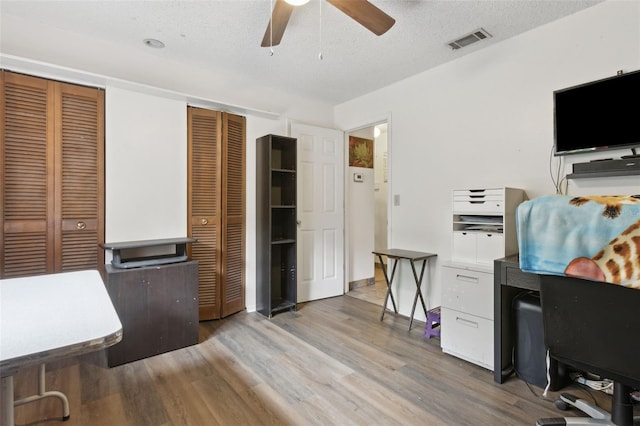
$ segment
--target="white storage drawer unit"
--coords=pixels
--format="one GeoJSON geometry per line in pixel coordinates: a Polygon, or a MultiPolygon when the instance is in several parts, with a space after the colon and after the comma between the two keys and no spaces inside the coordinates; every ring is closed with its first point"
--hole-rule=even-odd
{"type": "Polygon", "coordinates": [[[444,327],[441,332],[441,344],[443,352],[457,357],[481,366],[493,371],[493,357],[494,343],[493,339],[494,331],[494,321],[475,316],[462,312],[442,307],[441,310],[441,326],[444,327]]]}
{"type": "Polygon", "coordinates": [[[504,236],[502,232],[457,231],[453,231],[453,253],[452,260],[456,261],[485,264],[489,265],[492,264],[494,259],[505,257],[505,249],[504,236]]]}
{"type": "Polygon", "coordinates": [[[517,241],[515,229],[515,209],[525,198],[522,190],[510,188],[496,188],[498,189],[453,190],[453,196],[452,261],[486,264],[492,265],[494,259],[501,258],[517,252],[517,241]]]}
{"type": "Polygon", "coordinates": [[[444,352],[476,364],[493,371],[494,325],[493,311],[494,297],[493,260],[518,252],[515,224],[515,208],[525,199],[523,190],[508,188],[493,188],[491,189],[472,189],[454,190],[452,197],[452,253],[451,262],[444,262],[442,270],[441,346],[444,352]]]}
{"type": "Polygon", "coordinates": [[[479,190],[453,190],[453,204],[454,212],[474,214],[492,214],[501,215],[504,210],[504,204],[505,200],[504,189],[483,189],[479,190]]]}
{"type": "Polygon", "coordinates": [[[486,272],[453,266],[453,264],[445,264],[442,269],[442,277],[445,284],[442,291],[442,306],[485,318],[489,320],[493,320],[493,303],[494,295],[493,288],[494,284],[493,279],[493,274],[486,272]]]}
{"type": "Polygon", "coordinates": [[[466,360],[493,371],[493,324],[493,294],[493,275],[490,268],[469,264],[463,264],[447,262],[442,267],[443,286],[441,314],[441,347],[444,352],[466,360]]]}

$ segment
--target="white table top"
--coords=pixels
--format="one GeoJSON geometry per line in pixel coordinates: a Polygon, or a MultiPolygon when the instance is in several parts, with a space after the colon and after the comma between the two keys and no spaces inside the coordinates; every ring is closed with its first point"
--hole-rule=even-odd
{"type": "Polygon", "coordinates": [[[122,326],[98,271],[94,270],[82,271],[0,280],[0,367],[3,376],[20,367],[44,362],[51,359],[89,352],[110,346],[120,341],[122,337],[122,326]]]}

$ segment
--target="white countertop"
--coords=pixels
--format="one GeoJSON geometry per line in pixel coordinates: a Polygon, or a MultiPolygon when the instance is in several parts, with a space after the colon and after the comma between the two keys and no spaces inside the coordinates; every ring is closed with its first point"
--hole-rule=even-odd
{"type": "Polygon", "coordinates": [[[76,355],[110,346],[120,341],[122,337],[122,326],[98,270],[82,271],[0,280],[0,367],[3,371],[3,375],[13,369],[23,366],[41,363],[54,358],[76,355]]]}

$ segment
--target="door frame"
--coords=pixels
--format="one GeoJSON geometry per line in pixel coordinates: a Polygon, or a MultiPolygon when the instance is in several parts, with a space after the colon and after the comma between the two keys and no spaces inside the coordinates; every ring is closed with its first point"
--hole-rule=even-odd
{"type": "MultiPolygon", "coordinates": [[[[349,135],[363,129],[386,123],[387,125],[387,182],[388,186],[387,201],[387,238],[388,246],[392,248],[392,229],[391,225],[392,221],[392,160],[392,118],[390,113],[376,119],[366,120],[364,124],[344,130],[344,144],[345,152],[344,173],[345,179],[343,183],[344,205],[344,261],[344,293],[349,293],[349,280],[350,272],[349,263],[350,241],[349,237],[350,233],[349,224],[347,219],[350,213],[349,209],[350,205],[349,194],[347,190],[349,175],[349,135]]],[[[372,253],[372,261],[374,260],[372,253]]]]}

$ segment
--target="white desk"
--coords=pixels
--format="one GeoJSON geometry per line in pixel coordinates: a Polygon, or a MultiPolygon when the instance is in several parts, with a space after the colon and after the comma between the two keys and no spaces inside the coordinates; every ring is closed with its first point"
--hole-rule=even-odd
{"type": "Polygon", "coordinates": [[[66,396],[60,392],[53,391],[45,392],[44,363],[56,359],[95,351],[113,345],[122,339],[122,326],[98,271],[90,270],[38,276],[0,280],[0,374],[2,378],[2,426],[12,426],[14,406],[51,396],[61,399],[63,406],[63,419],[70,415],[66,396]],[[14,402],[13,375],[19,368],[40,364],[39,394],[14,402]]]}

